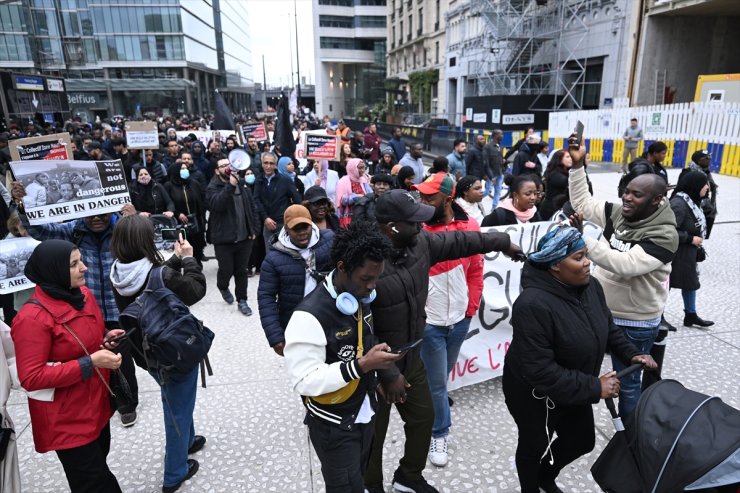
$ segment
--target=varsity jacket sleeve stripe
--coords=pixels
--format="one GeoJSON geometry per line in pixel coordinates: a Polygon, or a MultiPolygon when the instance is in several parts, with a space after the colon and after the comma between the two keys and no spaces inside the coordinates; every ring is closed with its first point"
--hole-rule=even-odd
{"type": "Polygon", "coordinates": [[[359,378],[361,374],[357,360],[326,364],[326,347],[327,343],[323,328],[315,317],[309,313],[296,310],[291,317],[286,328],[284,354],[286,366],[288,370],[292,389],[303,396],[314,397],[338,390],[346,385],[349,381],[359,378]]]}
{"type": "Polygon", "coordinates": [[[569,171],[569,193],[571,204],[576,211],[583,213],[585,220],[593,222],[603,228],[606,222],[605,211],[606,201],[597,201],[589,194],[586,171],[582,168],[569,171]]]}
{"type": "Polygon", "coordinates": [[[612,249],[605,239],[597,240],[584,236],[585,241],[588,248],[588,256],[597,266],[622,277],[635,277],[644,275],[652,272],[660,268],[664,265],[663,259],[654,256],[644,250],[642,244],[638,244],[632,247],[629,251],[623,252],[612,249]]]}

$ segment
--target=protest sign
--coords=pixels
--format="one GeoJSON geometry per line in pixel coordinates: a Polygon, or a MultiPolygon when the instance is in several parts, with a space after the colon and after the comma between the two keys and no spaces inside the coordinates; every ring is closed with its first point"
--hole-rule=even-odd
{"type": "Polygon", "coordinates": [[[71,156],[70,148],[71,142],[69,133],[61,133],[14,140],[9,142],[9,149],[12,161],[39,160],[58,160],[69,159],[71,156]]]}
{"type": "Polygon", "coordinates": [[[226,138],[235,132],[228,130],[204,130],[192,131],[187,130],[183,131],[176,131],[176,137],[179,142],[185,137],[191,134],[195,135],[197,140],[203,144],[205,150],[207,150],[209,143],[213,140],[217,138],[221,143],[225,142],[226,138]]]}
{"type": "MultiPolygon", "coordinates": [[[[521,291],[520,281],[523,264],[512,260],[499,252],[492,252],[484,257],[484,287],[480,306],[478,312],[472,319],[469,330],[456,363],[448,378],[448,390],[452,390],[501,376],[503,372],[504,358],[512,339],[511,313],[514,302],[521,291]]],[[[535,251],[539,240],[558,223],[547,221],[489,228],[483,228],[483,231],[500,231],[509,234],[513,242],[519,245],[526,254],[535,251]]],[[[584,225],[584,236],[599,238],[602,233],[601,228],[587,221],[584,225]]]]}
{"type": "Polygon", "coordinates": [[[101,213],[118,212],[126,204],[131,202],[121,161],[78,161],[64,160],[52,161],[34,160],[32,161],[15,161],[10,163],[14,175],[25,187],[26,195],[23,199],[26,213],[31,225],[36,225],[79,218],[101,213]]]}
{"type": "Polygon", "coordinates": [[[22,237],[20,238],[11,238],[0,241],[0,294],[6,294],[34,287],[35,286],[32,282],[28,280],[24,274],[24,268],[35,247],[39,244],[39,241],[29,237],[22,237]]]}
{"type": "Polygon", "coordinates": [[[128,122],[125,126],[127,147],[131,149],[159,149],[159,140],[157,122],[151,122],[143,121],[141,122],[128,122]]]}
{"type": "Polygon", "coordinates": [[[258,123],[241,124],[240,128],[242,143],[246,145],[247,138],[250,136],[254,137],[258,142],[267,140],[268,137],[266,127],[263,121],[258,123]]]}
{"type": "Polygon", "coordinates": [[[306,132],[306,137],[305,141],[304,154],[307,159],[326,160],[338,160],[340,148],[340,137],[334,135],[330,135],[306,132]]]}

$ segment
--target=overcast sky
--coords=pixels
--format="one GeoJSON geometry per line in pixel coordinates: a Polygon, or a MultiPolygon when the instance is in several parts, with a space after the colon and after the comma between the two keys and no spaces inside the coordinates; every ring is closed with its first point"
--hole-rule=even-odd
{"type": "MultiPolygon", "coordinates": [[[[245,2],[249,18],[254,82],[263,83],[262,55],[265,55],[266,78],[268,86],[279,85],[290,85],[291,65],[291,49],[293,61],[293,71],[296,71],[294,0],[249,0],[245,2]]],[[[295,0],[298,18],[298,48],[300,56],[300,69],[301,77],[306,79],[307,83],[314,83],[314,63],[312,23],[312,0],[295,0]]]]}

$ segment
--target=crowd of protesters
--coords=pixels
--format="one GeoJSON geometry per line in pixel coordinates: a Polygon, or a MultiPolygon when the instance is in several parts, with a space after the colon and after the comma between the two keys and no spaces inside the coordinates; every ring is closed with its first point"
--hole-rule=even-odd
{"type": "MultiPolygon", "coordinates": [[[[696,315],[697,267],[716,212],[716,187],[709,171],[710,154],[696,152],[669,202],[667,175],[661,165],[665,144],[655,143],[626,169],[619,186],[621,205],[597,201],[591,196],[585,146],[571,138],[567,149],[551,150],[530,127],[508,152],[502,147],[503,131],[454,142],[449,155],[436,158],[428,171],[421,143],[405,144],[398,128],[385,143],[373,123],[354,131],[343,122],[320,121],[311,115],[296,118],[290,139],[299,144],[302,132],[316,130],[340,137],[339,159],[302,162],[281,150],[284,144],[229,132],[206,143],[187,131],[213,128],[213,120],[187,116],[159,118],[159,149],[128,150],[122,121],[88,123],[72,120],[60,129],[29,124],[0,135],[0,171],[5,177],[4,221],[17,216],[24,231],[43,242],[24,270],[37,285],[35,297],[90,318],[88,347],[100,346],[104,333],[119,334],[118,314],[146,282],[138,265],[162,265],[159,255],[116,226],[120,222],[146,240],[149,229],[134,222],[161,215],[188,231],[187,242],[178,242],[167,279],[191,305],[203,297],[206,283],[201,271],[207,243],[213,245],[218,268],[216,286],[224,302],[251,316],[247,290],[249,279],[259,275],[257,308],[269,347],[285,360],[293,390],[302,396],[311,440],[321,462],[327,492],[385,492],[381,454],[393,405],[404,422],[405,448],[391,481],[396,491],[437,492],[422,475],[427,459],[438,468],[448,464],[448,439],[452,426],[447,379],[480,304],[483,288],[483,255],[496,250],[525,263],[521,294],[513,307],[514,336],[504,370],[504,395],[520,433],[515,460],[523,492],[562,492],[555,481],[561,468],[594,448],[592,402],[617,396],[623,417],[632,413],[642,390],[657,377],[636,373],[620,382],[613,372],[598,376],[606,349],[610,349],[615,370],[636,362],[653,371],[662,363],[667,324],[662,317],[669,285],[682,290],[686,314],[684,325],[706,327],[713,323],[696,315]],[[7,148],[15,138],[69,131],[75,160],[120,160],[129,182],[131,203],[119,212],[83,218],[68,223],[31,226],[25,211],[31,186],[13,180],[7,148]],[[542,221],[564,216],[567,220],[541,240],[528,260],[506,234],[479,228],[542,221]],[[582,235],[583,218],[605,228],[602,240],[582,235]],[[250,157],[249,167],[236,168],[228,154],[242,148],[250,157]],[[577,332],[597,334],[588,347],[567,342],[577,332]],[[46,272],[39,258],[43,254],[52,270],[46,272]],[[485,196],[492,197],[490,210],[483,206],[485,196]],[[70,277],[64,264],[71,254],[70,277]]],[[[117,491],[118,486],[105,461],[110,445],[109,417],[116,410],[101,404],[94,414],[95,427],[61,433],[66,424],[54,418],[33,431],[38,452],[57,451],[73,491],[117,491]],[[85,467],[96,473],[85,479],[85,467]]],[[[101,401],[108,399],[102,384],[119,365],[136,395],[135,356],[126,343],[101,349],[89,362],[74,346],[62,355],[45,341],[49,362],[60,361],[63,371],[24,366],[19,376],[27,391],[66,384],[101,401]]],[[[198,471],[198,462],[186,456],[201,449],[206,438],[193,432],[194,374],[188,374],[185,391],[162,397],[165,405],[184,401],[181,421],[192,431],[178,439],[168,427],[163,491],[173,491],[198,471]]],[[[28,319],[42,308],[22,308],[16,325],[13,295],[2,295],[4,319],[13,329],[18,354],[27,359],[28,319]]],[[[136,401],[118,410],[123,427],[136,423],[136,401]]],[[[271,118],[239,117],[236,124],[263,121],[270,136],[279,124],[271,118]]],[[[32,421],[44,404],[31,399],[32,421]]],[[[54,333],[62,330],[51,320],[45,322],[54,333]]]]}

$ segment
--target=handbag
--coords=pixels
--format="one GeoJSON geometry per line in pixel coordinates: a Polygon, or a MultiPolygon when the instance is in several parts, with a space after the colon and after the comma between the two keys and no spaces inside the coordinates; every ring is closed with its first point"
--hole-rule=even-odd
{"type": "Polygon", "coordinates": [[[697,250],[697,256],[696,261],[699,263],[705,261],[707,257],[707,255],[706,251],[703,246],[699,246],[697,250]]]}
{"type": "Polygon", "coordinates": [[[130,412],[129,410],[134,402],[134,398],[129,383],[119,368],[110,372],[110,386],[112,391],[111,400],[111,407],[121,413],[130,412]]]}

